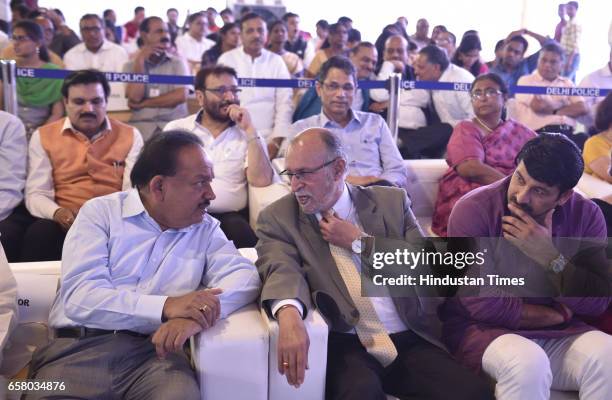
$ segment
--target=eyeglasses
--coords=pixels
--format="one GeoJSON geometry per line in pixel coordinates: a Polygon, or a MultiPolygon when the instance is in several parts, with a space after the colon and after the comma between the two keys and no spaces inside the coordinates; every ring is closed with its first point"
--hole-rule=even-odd
{"type": "Polygon", "coordinates": [[[345,93],[352,92],[355,90],[355,86],[349,83],[343,84],[345,85],[340,85],[334,82],[332,83],[322,83],[323,88],[327,91],[330,92],[335,92],[340,89],[345,93]]]}
{"type": "Polygon", "coordinates": [[[222,97],[228,92],[230,92],[235,96],[239,94],[239,93],[243,90],[239,88],[234,86],[230,87],[226,87],[223,86],[216,88],[206,88],[203,90],[215,93],[217,96],[222,97]]]}
{"type": "Polygon", "coordinates": [[[300,181],[302,181],[307,178],[312,174],[331,164],[339,158],[335,158],[313,169],[307,170],[302,170],[298,172],[292,172],[286,169],[279,174],[279,175],[288,177],[289,181],[294,177],[300,181]]]}
{"type": "Polygon", "coordinates": [[[481,100],[485,98],[497,97],[503,93],[499,90],[495,89],[487,89],[483,91],[477,90],[471,93],[471,98],[474,100],[481,100]]]}
{"type": "Polygon", "coordinates": [[[85,26],[80,28],[81,32],[91,33],[92,32],[98,32],[102,30],[102,27],[98,26],[93,26],[87,27],[89,26],[85,26]]]}
{"type": "Polygon", "coordinates": [[[11,39],[12,41],[16,42],[21,43],[29,41],[33,41],[32,40],[30,37],[26,36],[13,35],[11,39]]]}

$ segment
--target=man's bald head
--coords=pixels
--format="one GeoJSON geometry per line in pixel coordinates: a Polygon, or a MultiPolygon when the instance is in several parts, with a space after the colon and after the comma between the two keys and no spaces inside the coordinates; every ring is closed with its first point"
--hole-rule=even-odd
{"type": "Polygon", "coordinates": [[[287,156],[288,158],[291,151],[307,152],[311,152],[315,157],[318,156],[322,159],[330,159],[338,157],[345,159],[346,157],[342,148],[342,145],[338,137],[328,130],[323,128],[310,128],[301,132],[291,140],[287,152],[287,156]]]}

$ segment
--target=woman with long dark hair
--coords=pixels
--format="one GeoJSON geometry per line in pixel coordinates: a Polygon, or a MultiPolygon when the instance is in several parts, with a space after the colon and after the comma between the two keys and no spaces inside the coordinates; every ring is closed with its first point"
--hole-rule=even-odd
{"type": "Polygon", "coordinates": [[[313,60],[305,72],[305,77],[309,78],[313,78],[317,76],[322,65],[330,58],[336,56],[348,56],[348,50],[347,46],[348,42],[348,29],[340,23],[330,24],[329,30],[329,34],[327,39],[328,47],[322,46],[321,50],[317,51],[313,60]]]}
{"type": "MultiPolygon", "coordinates": [[[[40,126],[60,119],[64,114],[61,91],[62,80],[37,78],[17,77],[18,116],[25,125],[28,141],[34,131],[40,126]]],[[[30,20],[21,20],[14,25],[12,33],[12,40],[16,56],[17,67],[24,68],[49,69],[60,69],[57,65],[50,63],[49,53],[44,44],[43,31],[38,24],[30,20]]],[[[2,104],[2,99],[0,95],[0,108],[2,104]]],[[[0,93],[2,88],[0,84],[0,93]]]]}
{"type": "Polygon", "coordinates": [[[267,49],[281,56],[287,67],[292,78],[297,78],[302,77],[304,70],[303,64],[301,58],[295,53],[285,50],[285,45],[288,40],[288,31],[287,26],[283,20],[276,20],[268,25],[268,33],[269,31],[267,49]]]}
{"type": "Polygon", "coordinates": [[[480,61],[480,52],[482,49],[479,37],[475,34],[469,34],[464,36],[452,59],[452,63],[465,69],[472,73],[474,76],[478,76],[487,72],[488,72],[488,67],[480,61]]]}
{"type": "Polygon", "coordinates": [[[224,53],[237,47],[240,43],[240,27],[238,23],[226,23],[218,32],[219,35],[216,44],[208,50],[202,55],[201,68],[204,68],[214,66],[217,62],[218,58],[224,53]]]}

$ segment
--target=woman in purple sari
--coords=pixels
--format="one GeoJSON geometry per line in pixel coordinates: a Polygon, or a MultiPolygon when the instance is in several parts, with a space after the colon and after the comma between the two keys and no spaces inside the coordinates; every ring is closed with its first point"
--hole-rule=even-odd
{"type": "Polygon", "coordinates": [[[475,116],[472,120],[465,120],[455,126],[447,147],[447,161],[449,168],[440,181],[440,185],[432,221],[432,231],[439,236],[447,236],[447,225],[449,216],[454,205],[463,195],[474,189],[494,182],[512,173],[515,167],[514,160],[524,143],[536,136],[535,132],[513,119],[503,120],[505,102],[507,98],[508,90],[503,80],[493,72],[478,76],[472,84],[471,95],[475,116]]]}

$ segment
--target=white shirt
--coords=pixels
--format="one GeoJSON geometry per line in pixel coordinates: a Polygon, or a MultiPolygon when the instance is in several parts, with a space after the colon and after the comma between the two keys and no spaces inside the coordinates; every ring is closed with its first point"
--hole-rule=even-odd
{"type": "MultiPolygon", "coordinates": [[[[72,48],[65,54],[63,59],[66,69],[71,70],[79,70],[92,68],[104,72],[122,72],[124,64],[128,61],[128,53],[124,48],[114,43],[105,40],[99,50],[94,53],[87,49],[84,43],[80,43],[72,48]]],[[[109,101],[117,99],[123,99],[125,96],[125,84],[120,82],[109,82],[111,90],[109,101]]]]}
{"type": "Polygon", "coordinates": [[[25,184],[26,174],[27,152],[27,144],[24,125],[17,117],[0,110],[0,221],[6,219],[12,212],[15,207],[20,204],[23,199],[23,192],[25,184]]]}
{"type": "MultiPolygon", "coordinates": [[[[407,129],[417,129],[427,125],[426,117],[421,107],[426,107],[429,101],[429,93],[425,90],[417,89],[411,90],[401,90],[400,94],[399,111],[399,127],[407,129]]],[[[387,80],[395,69],[394,65],[389,61],[385,61],[382,65],[376,80],[387,80]]],[[[370,89],[370,97],[377,102],[383,102],[389,100],[389,93],[387,89],[370,89]]]]}
{"type": "MultiPolygon", "coordinates": [[[[288,88],[274,88],[255,87],[251,88],[243,88],[240,97],[241,105],[249,111],[254,125],[257,130],[267,141],[276,137],[286,137],[287,131],[290,126],[293,112],[292,89],[288,88]]],[[[290,74],[281,56],[264,49],[261,55],[254,60],[251,56],[245,53],[242,46],[222,54],[217,62],[234,68],[240,78],[285,79],[290,79],[290,74]]]]}
{"type": "MultiPolygon", "coordinates": [[[[389,334],[409,330],[401,319],[394,304],[391,296],[385,296],[383,297],[369,297],[380,320],[389,334]]],[[[338,216],[338,217],[356,225],[363,231],[363,228],[360,222],[348,189],[345,183],[341,196],[332,208],[338,216]]],[[[273,302],[271,310],[273,316],[281,306],[288,304],[296,306],[301,315],[303,315],[303,309],[301,303],[294,299],[287,299],[273,302]]],[[[352,253],[352,260],[359,270],[361,269],[361,259],[359,254],[352,253]]],[[[321,213],[317,213],[316,217],[319,222],[322,218],[321,213]]]]}
{"type": "Polygon", "coordinates": [[[73,47],[65,54],[63,59],[67,70],[77,70],[93,68],[103,72],[122,72],[124,64],[128,61],[128,54],[122,47],[114,43],[105,40],[99,50],[94,53],[86,48],[85,43],[81,43],[73,47]]]}
{"type": "MultiPolygon", "coordinates": [[[[25,201],[26,207],[32,215],[39,218],[52,219],[56,210],[61,207],[55,202],[55,194],[53,178],[53,169],[49,157],[43,148],[41,142],[38,128],[33,134],[29,144],[28,174],[25,187],[25,201]]],[[[124,191],[131,187],[130,174],[134,164],[143,145],[143,140],[139,131],[133,127],[133,144],[126,158],[122,186],[124,191]]],[[[68,129],[75,130],[67,117],[61,131],[68,129]]],[[[106,122],[106,126],[111,126],[107,117],[106,122]]],[[[91,139],[93,140],[101,134],[98,134],[91,139]]]]}
{"type": "MultiPolygon", "coordinates": [[[[578,87],[599,88],[612,89],[612,76],[611,63],[607,63],[604,67],[593,72],[585,76],[580,83],[578,87]]],[[[583,97],[589,111],[588,115],[578,118],[581,123],[588,127],[594,126],[594,120],[598,105],[602,102],[605,97],[601,96],[599,97],[583,97]]]]}
{"type": "Polygon", "coordinates": [[[7,34],[2,31],[0,31],[0,52],[10,44],[10,40],[7,35],[7,34]]]}
{"type": "Polygon", "coordinates": [[[311,39],[311,40],[307,41],[307,44],[305,49],[304,56],[303,60],[304,70],[307,70],[310,64],[314,58],[317,50],[316,51],[315,46],[311,39]]]}
{"type": "Polygon", "coordinates": [[[246,169],[248,164],[247,155],[248,143],[245,135],[241,129],[234,125],[227,128],[216,138],[203,126],[199,122],[202,111],[184,118],[172,121],[165,126],[164,131],[175,129],[187,130],[197,135],[204,143],[204,148],[213,163],[214,172],[215,176],[211,184],[216,197],[211,203],[208,210],[213,213],[220,213],[243,210],[247,204],[247,188],[246,169]]]}
{"type": "Polygon", "coordinates": [[[2,352],[8,341],[11,331],[16,327],[18,320],[17,295],[17,283],[12,273],[5,255],[1,243],[0,246],[0,366],[2,363],[2,352]]]}
{"type": "MultiPolygon", "coordinates": [[[[463,91],[433,90],[432,95],[433,103],[441,122],[450,124],[454,127],[455,125],[463,120],[474,118],[474,113],[469,92],[463,91]]],[[[473,75],[468,71],[449,62],[449,65],[440,77],[439,82],[455,82],[472,83],[475,79],[473,75]]]]}
{"type": "Polygon", "coordinates": [[[201,58],[203,53],[215,45],[215,42],[205,37],[204,37],[199,41],[187,32],[182,35],[176,38],[175,43],[179,54],[183,57],[189,61],[194,62],[201,62],[201,58]]]}
{"type": "Polygon", "coordinates": [[[154,219],[148,214],[136,188],[92,199],[85,203],[68,233],[64,245],[66,252],[62,260],[61,286],[50,313],[49,324],[54,328],[79,325],[100,329],[115,330],[125,329],[147,334],[153,332],[161,325],[162,310],[168,296],[181,296],[205,287],[218,287],[224,291],[219,296],[222,318],[256,299],[261,286],[260,279],[252,262],[242,256],[221,230],[218,221],[206,214],[200,222],[184,228],[162,230],[154,219]]]}

